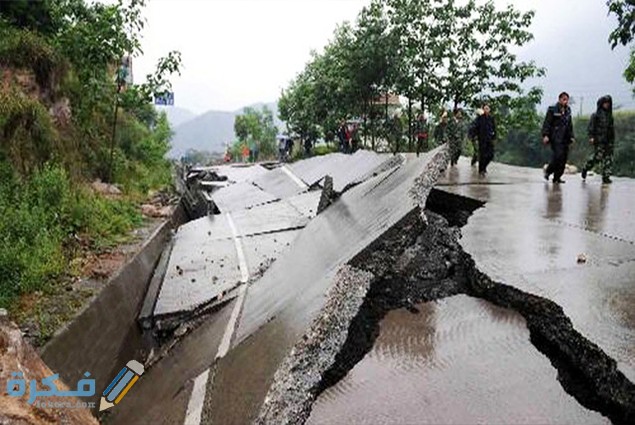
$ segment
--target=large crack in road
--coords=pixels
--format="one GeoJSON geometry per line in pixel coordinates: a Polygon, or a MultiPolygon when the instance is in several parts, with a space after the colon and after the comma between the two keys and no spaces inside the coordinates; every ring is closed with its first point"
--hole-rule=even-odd
{"type": "Polygon", "coordinates": [[[474,210],[483,203],[434,189],[428,198],[425,212],[417,209],[403,219],[383,236],[350,261],[338,274],[336,285],[328,295],[329,301],[318,318],[285,359],[261,408],[257,423],[304,423],[310,415],[312,404],[321,393],[338,382],[357,365],[372,348],[379,334],[379,324],[388,312],[402,308],[416,310],[416,305],[460,294],[482,299],[500,307],[512,310],[523,316],[530,333],[531,342],[556,368],[561,387],[586,408],[600,412],[616,424],[635,423],[635,386],[618,370],[616,362],[595,344],[576,331],[561,307],[552,301],[495,281],[480,271],[472,257],[459,244],[460,230],[474,210]]]}

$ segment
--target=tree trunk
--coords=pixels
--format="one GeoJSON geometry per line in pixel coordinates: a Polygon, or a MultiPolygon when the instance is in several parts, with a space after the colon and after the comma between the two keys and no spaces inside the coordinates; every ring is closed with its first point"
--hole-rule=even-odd
{"type": "Polygon", "coordinates": [[[408,97],[408,151],[411,152],[413,151],[412,143],[413,143],[412,119],[412,101],[410,97],[408,97]]]}

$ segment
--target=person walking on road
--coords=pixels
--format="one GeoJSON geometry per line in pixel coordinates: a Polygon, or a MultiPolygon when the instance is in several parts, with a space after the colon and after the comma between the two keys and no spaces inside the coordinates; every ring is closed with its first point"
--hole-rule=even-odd
{"type": "Polygon", "coordinates": [[[428,128],[426,119],[424,113],[420,113],[417,119],[416,126],[417,152],[417,154],[421,152],[428,152],[428,128]]]}
{"type": "Polygon", "coordinates": [[[446,110],[442,110],[439,123],[437,125],[434,130],[434,135],[435,145],[439,146],[447,142],[447,135],[448,115],[446,110]]]}
{"type": "Polygon", "coordinates": [[[571,110],[568,105],[569,99],[568,93],[563,92],[559,95],[557,104],[549,107],[546,114],[542,129],[543,144],[550,144],[552,151],[552,160],[545,171],[544,176],[545,180],[549,181],[549,176],[553,173],[553,183],[559,184],[564,182],[561,178],[564,173],[567,161],[570,145],[575,139],[573,130],[571,110]]]}
{"type": "Polygon", "coordinates": [[[471,166],[473,167],[479,162],[479,158],[478,139],[476,132],[477,122],[479,116],[483,115],[483,109],[479,108],[476,111],[476,117],[470,124],[468,131],[468,137],[471,143],[473,152],[471,160],[471,166]]]}
{"type": "Polygon", "coordinates": [[[592,169],[599,162],[602,175],[602,180],[603,184],[609,184],[613,181],[610,178],[612,169],[613,155],[613,151],[615,139],[614,122],[612,112],[612,99],[609,94],[600,98],[597,102],[597,111],[591,116],[588,128],[589,141],[593,146],[594,151],[592,155],[581,170],[582,179],[586,179],[588,171],[592,169]]]}
{"type": "Polygon", "coordinates": [[[482,177],[487,174],[487,168],[494,156],[494,142],[496,139],[496,124],[494,119],[490,112],[490,107],[488,103],[483,106],[483,114],[477,117],[475,125],[474,132],[478,141],[479,163],[479,175],[482,177]]]}
{"type": "Polygon", "coordinates": [[[465,136],[465,132],[462,115],[462,110],[458,108],[453,111],[453,117],[449,120],[447,128],[447,135],[450,151],[450,162],[451,166],[455,166],[457,164],[461,154],[463,141],[465,136]]]}

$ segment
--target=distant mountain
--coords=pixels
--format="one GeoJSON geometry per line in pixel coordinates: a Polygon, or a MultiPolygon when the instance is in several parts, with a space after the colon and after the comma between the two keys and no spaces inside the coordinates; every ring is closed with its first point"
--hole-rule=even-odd
{"type": "MultiPolygon", "coordinates": [[[[188,149],[201,151],[216,152],[220,153],[224,152],[227,143],[231,143],[235,140],[234,127],[234,120],[236,116],[241,114],[245,108],[238,109],[240,110],[230,112],[220,111],[209,111],[177,126],[174,129],[174,135],[171,142],[172,148],[168,155],[177,158],[183,156],[188,149]]],[[[248,106],[259,109],[263,106],[266,106],[274,112],[274,122],[280,131],[284,130],[284,125],[279,119],[277,115],[277,103],[261,103],[248,106]]]]}
{"type": "Polygon", "coordinates": [[[157,107],[158,112],[164,111],[166,112],[168,120],[172,129],[174,129],[178,126],[182,124],[195,118],[196,114],[189,110],[183,108],[175,107],[169,106],[171,107],[157,107]]]}

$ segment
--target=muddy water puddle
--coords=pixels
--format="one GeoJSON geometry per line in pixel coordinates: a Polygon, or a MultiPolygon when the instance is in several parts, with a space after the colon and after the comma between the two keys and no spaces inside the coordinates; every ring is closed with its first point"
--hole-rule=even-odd
{"type": "Polygon", "coordinates": [[[516,313],[496,307],[484,301],[461,295],[430,303],[420,304],[416,314],[403,310],[392,311],[381,322],[379,336],[372,350],[337,384],[320,395],[313,406],[308,424],[374,424],[383,423],[406,424],[476,423],[559,424],[611,423],[598,413],[585,409],[563,390],[557,380],[557,373],[546,358],[531,345],[524,319],[516,313]]]}

